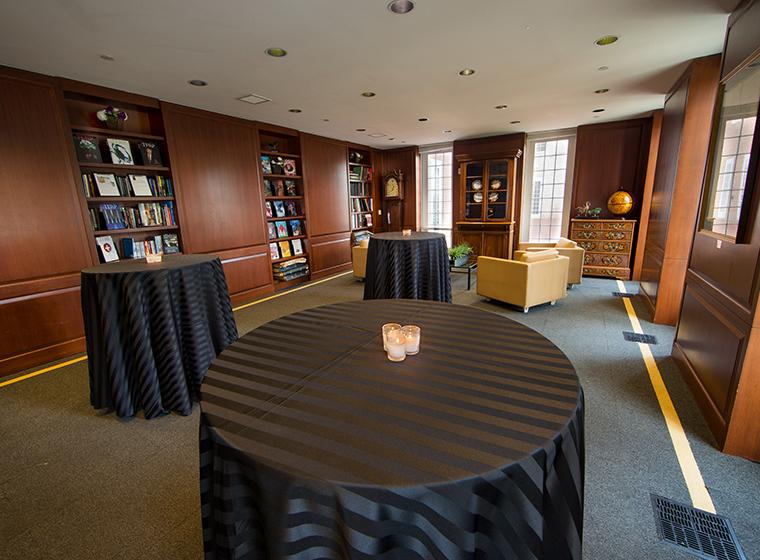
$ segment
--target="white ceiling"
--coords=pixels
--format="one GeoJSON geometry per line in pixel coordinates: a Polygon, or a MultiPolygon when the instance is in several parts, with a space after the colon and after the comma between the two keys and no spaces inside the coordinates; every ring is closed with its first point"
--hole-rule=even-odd
{"type": "Polygon", "coordinates": [[[392,14],[386,7],[388,0],[24,0],[3,0],[0,10],[0,64],[96,83],[221,113],[293,127],[307,132],[383,147],[441,142],[461,138],[510,132],[546,130],[643,115],[663,105],[664,95],[690,59],[721,51],[727,16],[738,0],[415,0],[416,8],[407,15],[392,14]],[[251,92],[271,98],[273,102],[255,107],[235,99],[251,92]],[[600,48],[593,41],[606,34],[620,35],[619,42],[600,48]],[[267,56],[263,50],[275,46],[287,49],[288,57],[278,59],[267,56]],[[467,67],[477,70],[472,77],[459,77],[458,71],[467,67]],[[190,78],[208,81],[207,88],[188,85],[190,78]],[[375,98],[360,97],[362,91],[376,91],[375,98]],[[116,58],[111,62],[100,59],[103,52],[116,58]],[[598,88],[610,88],[609,94],[593,94],[598,88]],[[494,110],[499,103],[510,106],[505,110],[494,110]],[[372,133],[385,133],[385,138],[371,138],[372,133]],[[607,109],[594,119],[595,108],[607,109]],[[302,114],[289,113],[289,108],[300,108],[302,114]]]}

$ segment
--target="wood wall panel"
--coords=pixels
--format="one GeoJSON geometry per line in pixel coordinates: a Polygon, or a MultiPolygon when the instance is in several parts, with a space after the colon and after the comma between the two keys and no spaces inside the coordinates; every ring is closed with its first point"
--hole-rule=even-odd
{"type": "Polygon", "coordinates": [[[257,170],[255,126],[250,122],[162,102],[162,107],[174,178],[178,185],[177,194],[185,252],[204,253],[263,244],[267,241],[257,170]]]}
{"type": "MultiPolygon", "coordinates": [[[[302,134],[302,151],[304,171],[306,178],[306,195],[308,207],[307,232],[310,237],[346,232],[350,231],[347,158],[347,143],[312,135],[302,134]]],[[[313,262],[313,270],[319,270],[313,262]]]]}
{"type": "Polygon", "coordinates": [[[310,240],[310,244],[312,267],[312,278],[314,279],[339,272],[350,268],[352,263],[351,242],[351,236],[349,231],[342,233],[314,237],[313,235],[310,240]]]}
{"type": "Polygon", "coordinates": [[[375,167],[380,188],[383,216],[375,216],[375,220],[380,217],[385,231],[399,231],[404,228],[419,229],[421,225],[420,207],[418,209],[418,200],[420,200],[419,167],[419,149],[415,146],[383,151],[378,163],[375,167]],[[404,181],[404,197],[402,201],[382,201],[382,178],[394,170],[402,170],[404,181]],[[388,224],[387,215],[390,211],[392,224],[388,224]]]}
{"type": "Polygon", "coordinates": [[[663,119],[663,110],[656,110],[652,116],[652,126],[644,187],[638,224],[639,228],[637,238],[632,276],[633,280],[641,280],[642,271],[648,228],[654,185],[663,119]]]}

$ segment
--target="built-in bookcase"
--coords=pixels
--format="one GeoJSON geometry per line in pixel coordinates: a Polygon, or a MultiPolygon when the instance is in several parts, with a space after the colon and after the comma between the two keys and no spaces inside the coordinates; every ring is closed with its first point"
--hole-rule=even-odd
{"type": "Polygon", "coordinates": [[[306,281],[310,278],[310,267],[307,230],[307,220],[304,193],[303,168],[299,133],[277,128],[259,128],[259,162],[263,185],[263,190],[269,250],[275,289],[282,289],[306,281]]]}
{"type": "Polygon", "coordinates": [[[367,230],[372,231],[374,227],[374,220],[375,210],[373,200],[373,176],[372,155],[371,150],[348,147],[349,207],[351,231],[367,230]]]}
{"type": "Polygon", "coordinates": [[[181,242],[179,217],[176,201],[176,185],[173,181],[160,106],[157,100],[74,82],[66,82],[63,91],[63,100],[70,129],[72,146],[78,165],[78,180],[83,206],[95,251],[103,261],[102,245],[109,236],[120,259],[139,258],[151,253],[181,253],[181,242]],[[111,128],[97,118],[97,113],[108,106],[124,112],[128,118],[111,128]]]}

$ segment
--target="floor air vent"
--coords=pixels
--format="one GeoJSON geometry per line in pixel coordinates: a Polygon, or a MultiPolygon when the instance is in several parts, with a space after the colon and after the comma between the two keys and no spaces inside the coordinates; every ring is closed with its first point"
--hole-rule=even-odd
{"type": "Polygon", "coordinates": [[[730,521],[726,518],[673,501],[651,493],[651,497],[658,533],[661,539],[674,546],[697,557],[709,560],[746,560],[730,521]]]}
{"type": "Polygon", "coordinates": [[[635,297],[638,294],[634,293],[622,292],[616,291],[612,291],[612,295],[616,297],[631,298],[635,297]]]}
{"type": "Polygon", "coordinates": [[[649,344],[657,344],[657,340],[655,336],[652,335],[636,333],[628,331],[623,331],[624,340],[629,341],[642,343],[649,344]]]}

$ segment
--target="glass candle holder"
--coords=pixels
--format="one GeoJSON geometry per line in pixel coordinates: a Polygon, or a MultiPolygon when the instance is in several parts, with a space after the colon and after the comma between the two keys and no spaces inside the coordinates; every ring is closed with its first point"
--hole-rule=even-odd
{"type": "Polygon", "coordinates": [[[410,229],[402,229],[402,236],[411,236],[412,232],[412,230],[410,229]]]}
{"type": "Polygon", "coordinates": [[[406,357],[406,353],[405,349],[406,345],[406,338],[400,329],[394,329],[389,332],[387,339],[387,356],[390,361],[397,362],[403,361],[406,357]]]}
{"type": "Polygon", "coordinates": [[[383,348],[386,352],[388,351],[387,344],[387,338],[389,333],[394,330],[399,330],[403,327],[399,324],[395,323],[387,323],[382,326],[383,344],[383,348]]]}
{"type": "Polygon", "coordinates": [[[421,330],[419,326],[413,325],[406,325],[401,329],[405,339],[405,351],[406,355],[414,355],[418,353],[420,344],[421,334],[421,330]]]}

